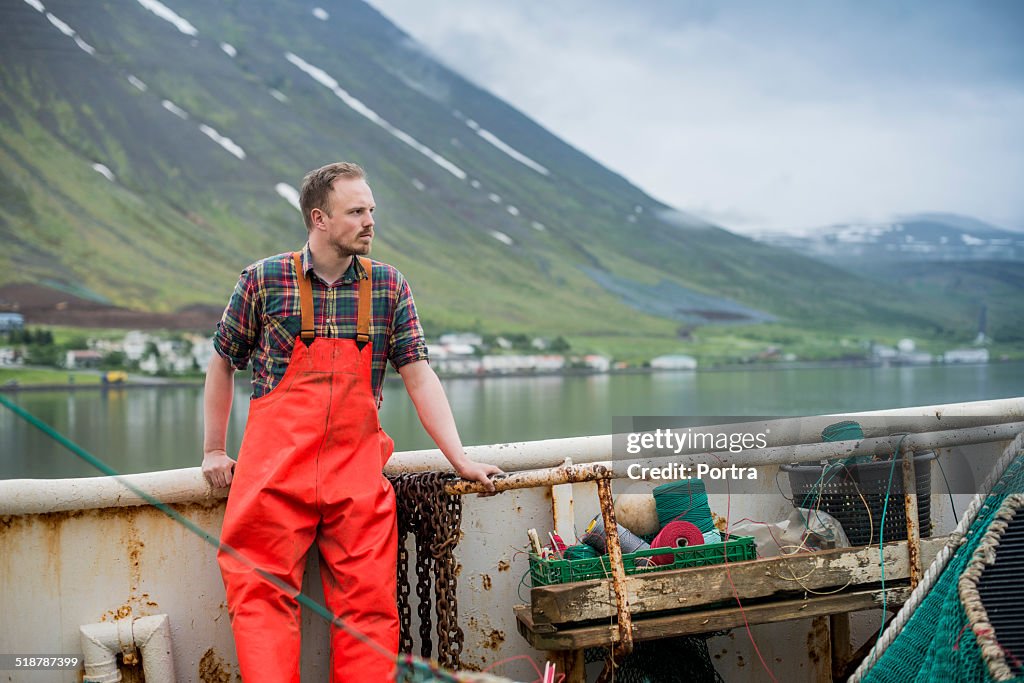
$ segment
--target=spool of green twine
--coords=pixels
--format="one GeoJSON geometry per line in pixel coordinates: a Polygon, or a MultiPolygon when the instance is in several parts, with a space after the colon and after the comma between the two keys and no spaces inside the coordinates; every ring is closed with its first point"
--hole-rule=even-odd
{"type": "Polygon", "coordinates": [[[706,490],[702,481],[697,478],[664,484],[656,487],[653,491],[660,527],[664,528],[670,521],[687,521],[698,527],[703,534],[715,529],[713,520],[708,502],[706,490]]]}
{"type": "MultiPolygon", "coordinates": [[[[860,440],[864,439],[864,435],[861,425],[855,421],[841,421],[828,426],[823,430],[821,434],[823,442],[831,442],[855,440],[860,440]]],[[[861,455],[847,458],[841,461],[844,465],[849,466],[861,463],[871,462],[872,457],[867,455],[861,455]]]]}
{"type": "Polygon", "coordinates": [[[586,544],[579,544],[568,547],[563,554],[565,560],[575,560],[593,558],[599,557],[597,551],[592,547],[586,544]]]}
{"type": "Polygon", "coordinates": [[[852,421],[842,421],[828,426],[820,433],[824,442],[831,442],[860,439],[864,439],[864,433],[859,423],[852,421]]]}

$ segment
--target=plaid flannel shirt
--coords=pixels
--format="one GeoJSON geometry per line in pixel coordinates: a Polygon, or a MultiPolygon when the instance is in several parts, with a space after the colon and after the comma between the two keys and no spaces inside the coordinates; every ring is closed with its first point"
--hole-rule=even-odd
{"type": "MultiPolygon", "coordinates": [[[[213,338],[214,349],[240,371],[252,361],[253,399],[265,395],[283,378],[301,327],[301,312],[298,285],[290,252],[266,258],[243,270],[213,338]]],[[[409,285],[400,272],[390,265],[372,260],[372,318],[370,330],[372,346],[372,389],[379,405],[388,360],[397,369],[409,363],[427,359],[426,344],[409,285]]],[[[357,280],[365,279],[365,272],[356,258],[340,279],[329,285],[312,271],[312,263],[308,242],[302,250],[302,265],[312,283],[315,336],[330,338],[355,338],[357,322],[357,280]]]]}

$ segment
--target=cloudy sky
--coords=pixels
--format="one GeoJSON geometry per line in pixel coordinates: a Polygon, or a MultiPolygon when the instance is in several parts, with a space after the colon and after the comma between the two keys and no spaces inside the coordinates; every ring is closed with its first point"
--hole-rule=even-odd
{"type": "Polygon", "coordinates": [[[878,220],[917,211],[948,211],[972,216],[1009,228],[1024,230],[1024,3],[1015,0],[887,2],[818,1],[608,0],[369,0],[377,8],[446,63],[662,201],[739,231],[792,230],[839,222],[878,220]]]}

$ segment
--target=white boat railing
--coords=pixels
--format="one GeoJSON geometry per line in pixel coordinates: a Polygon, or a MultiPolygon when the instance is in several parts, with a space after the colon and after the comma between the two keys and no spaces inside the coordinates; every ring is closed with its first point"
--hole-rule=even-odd
{"type": "MultiPolygon", "coordinates": [[[[766,447],[728,454],[728,463],[737,466],[756,466],[815,461],[823,459],[872,454],[883,449],[893,453],[903,434],[908,434],[904,445],[912,451],[1010,440],[1024,429],[1024,397],[1014,398],[866,412],[843,415],[784,418],[729,425],[730,431],[768,432],[766,447]],[[839,418],[864,418],[864,440],[821,443],[821,431],[839,418]]],[[[0,515],[16,515],[142,505],[155,499],[168,504],[211,501],[226,497],[227,490],[210,489],[198,467],[128,475],[66,479],[0,480],[0,515]]],[[[495,464],[507,472],[564,468],[565,464],[598,464],[610,469],[614,478],[626,477],[626,460],[616,455],[616,441],[613,434],[466,447],[467,454],[473,459],[495,464]]],[[[384,470],[388,474],[451,469],[438,449],[396,452],[384,470]]],[[[685,448],[667,456],[628,459],[628,463],[656,467],[670,461],[684,466],[715,462],[705,449],[685,448]]],[[[532,486],[549,486],[569,481],[554,475],[528,478],[532,486]]]]}

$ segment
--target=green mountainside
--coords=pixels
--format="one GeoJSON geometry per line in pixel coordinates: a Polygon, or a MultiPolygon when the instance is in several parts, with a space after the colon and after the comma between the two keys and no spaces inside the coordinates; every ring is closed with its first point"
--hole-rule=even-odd
{"type": "Polygon", "coordinates": [[[367,169],[378,206],[374,257],[394,264],[410,279],[429,331],[456,328],[569,336],[574,339],[677,340],[680,328],[724,323],[847,331],[860,329],[971,338],[976,315],[969,306],[846,272],[787,250],[754,242],[664,206],[503,102],[442,66],[371,7],[354,0],[324,0],[321,20],[306,4],[250,0],[171,0],[163,17],[136,2],[52,0],[25,0],[0,7],[0,201],[0,284],[31,283],[134,309],[169,312],[191,304],[224,304],[241,268],[255,259],[300,247],[306,236],[299,213],[276,188],[283,184],[296,190],[305,171],[334,160],[355,160],[367,169]]]}

